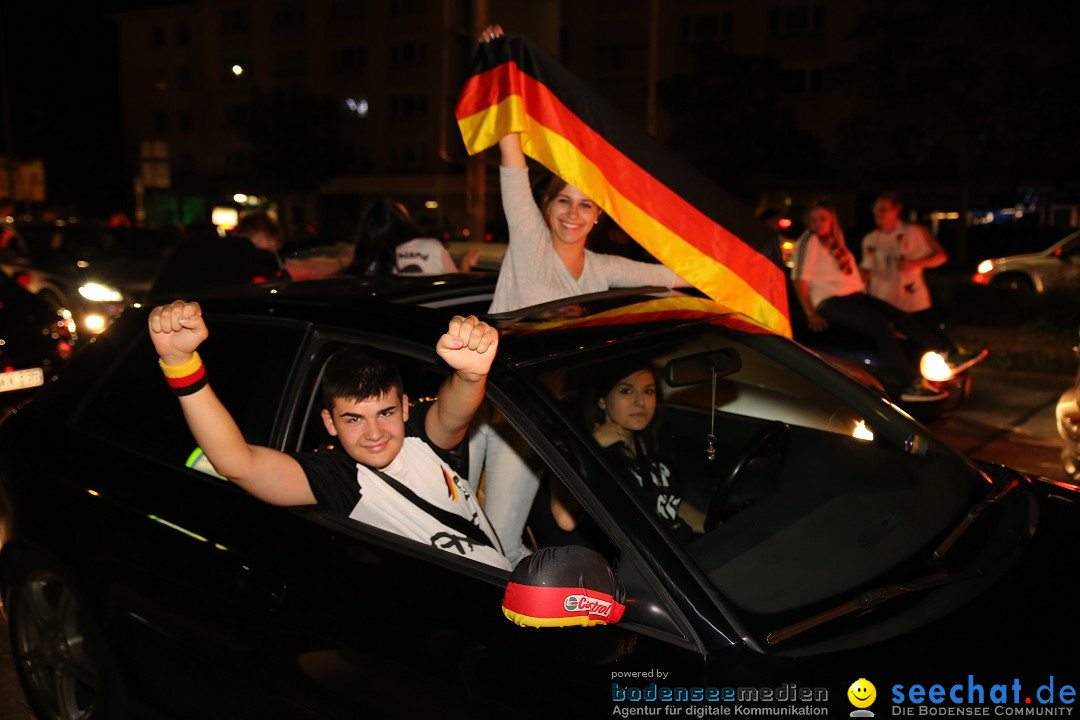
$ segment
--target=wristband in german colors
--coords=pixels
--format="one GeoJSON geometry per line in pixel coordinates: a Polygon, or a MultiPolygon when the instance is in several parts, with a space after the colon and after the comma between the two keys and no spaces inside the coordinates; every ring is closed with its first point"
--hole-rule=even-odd
{"type": "Polygon", "coordinates": [[[206,370],[199,355],[196,351],[187,362],[174,366],[166,364],[163,359],[159,359],[159,364],[165,376],[171,391],[178,396],[184,396],[192,394],[203,388],[208,382],[206,370]]]}

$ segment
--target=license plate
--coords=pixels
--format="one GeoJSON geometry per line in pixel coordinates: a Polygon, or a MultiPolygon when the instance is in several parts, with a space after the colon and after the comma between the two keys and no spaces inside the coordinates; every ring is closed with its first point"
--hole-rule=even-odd
{"type": "Polygon", "coordinates": [[[0,392],[13,391],[40,386],[44,384],[44,376],[42,368],[33,368],[8,372],[0,372],[0,392]]]}

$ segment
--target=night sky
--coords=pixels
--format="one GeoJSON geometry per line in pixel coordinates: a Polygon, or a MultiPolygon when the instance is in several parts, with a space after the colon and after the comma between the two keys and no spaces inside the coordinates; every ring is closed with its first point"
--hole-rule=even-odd
{"type": "Polygon", "coordinates": [[[8,2],[0,4],[0,23],[7,80],[7,106],[0,115],[0,153],[22,159],[44,159],[49,206],[72,211],[83,209],[105,213],[130,206],[131,182],[125,175],[116,54],[116,30],[110,12],[149,3],[93,0],[66,3],[55,0],[37,0],[33,2],[8,2]]]}
{"type": "MultiPolygon", "coordinates": [[[[0,114],[0,155],[45,161],[48,205],[67,211],[91,211],[100,217],[132,207],[132,180],[125,169],[127,155],[135,150],[124,146],[119,103],[116,31],[111,12],[171,3],[166,0],[83,0],[73,3],[52,0],[0,2],[0,40],[6,78],[5,106],[0,114]]],[[[909,99],[905,106],[923,108],[921,112],[899,114],[926,117],[930,130],[940,130],[944,118],[955,118],[964,134],[985,134],[991,162],[997,157],[998,167],[972,168],[976,175],[985,170],[1005,175],[1013,168],[1035,175],[1048,175],[1028,166],[1048,157],[1055,161],[1050,178],[1075,177],[1073,162],[1080,158],[1080,139],[1073,127],[1078,107],[1070,88],[1080,65],[1071,49],[1072,33],[1080,19],[1080,10],[1060,10],[1061,4],[1031,0],[1020,13],[1016,2],[994,1],[960,6],[953,14],[962,21],[955,32],[937,15],[930,14],[911,36],[924,55],[941,65],[925,67],[929,80],[916,82],[896,95],[909,99]],[[1013,43],[1032,31],[1043,37],[1028,46],[1045,48],[1064,41],[1066,62],[1025,74],[1008,64],[991,78],[977,74],[1004,50],[1002,39],[1013,43]],[[948,81],[962,69],[972,73],[973,81],[948,81]],[[954,35],[971,34],[970,44],[956,43],[954,35]],[[922,92],[924,98],[911,98],[910,91],[922,92]],[[1000,128],[996,136],[990,134],[996,121],[1000,128]],[[944,45],[939,54],[934,42],[944,45]]],[[[867,137],[848,155],[870,157],[881,145],[881,114],[864,126],[867,137]]],[[[920,139],[919,127],[900,126],[888,137],[920,139]]],[[[909,147],[897,147],[897,155],[919,158],[909,147]]],[[[900,61],[916,53],[906,50],[897,54],[900,61]]],[[[926,164],[915,163],[922,178],[926,164]]],[[[728,158],[732,147],[720,147],[728,158]]]]}

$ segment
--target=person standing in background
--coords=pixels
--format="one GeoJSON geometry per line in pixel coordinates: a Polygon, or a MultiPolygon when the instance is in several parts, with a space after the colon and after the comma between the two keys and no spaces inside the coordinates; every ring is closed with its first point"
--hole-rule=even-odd
{"type": "MultiPolygon", "coordinates": [[[[437,239],[426,236],[402,204],[390,198],[378,198],[367,208],[358,227],[352,264],[343,272],[356,275],[387,275],[398,274],[429,275],[455,273],[459,271],[446,247],[437,239]]],[[[463,257],[460,272],[468,272],[479,256],[479,250],[472,250],[463,257]]]]}
{"type": "Polygon", "coordinates": [[[900,216],[903,206],[899,196],[893,192],[883,192],[876,199],[873,207],[876,229],[863,237],[860,268],[869,293],[910,314],[916,315],[922,322],[938,328],[938,322],[931,315],[931,296],[923,275],[924,270],[941,266],[949,257],[925,226],[901,221],[900,216]]]}

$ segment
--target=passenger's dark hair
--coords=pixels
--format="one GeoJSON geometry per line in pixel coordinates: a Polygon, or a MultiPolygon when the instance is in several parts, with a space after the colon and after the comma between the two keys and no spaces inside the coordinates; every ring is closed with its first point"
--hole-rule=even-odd
{"type": "Polygon", "coordinates": [[[885,191],[876,196],[875,200],[888,202],[894,207],[898,209],[903,209],[903,203],[899,194],[893,191],[885,191]]]}
{"type": "Polygon", "coordinates": [[[279,239],[283,237],[283,233],[279,224],[265,212],[257,212],[247,214],[240,218],[236,226],[232,231],[235,236],[249,238],[260,232],[279,239]]]}
{"type": "Polygon", "coordinates": [[[364,212],[357,230],[355,242],[354,259],[348,272],[358,275],[392,275],[396,268],[396,249],[398,245],[423,235],[422,231],[397,202],[387,197],[381,197],[372,202],[364,212]]]}
{"type": "MultiPolygon", "coordinates": [[[[596,368],[586,379],[581,394],[584,425],[591,434],[595,426],[604,422],[603,411],[599,409],[599,400],[606,397],[619,382],[639,371],[649,371],[659,387],[660,374],[646,358],[616,360],[596,368]]],[[[662,397],[658,386],[656,411],[648,427],[639,433],[635,433],[644,444],[647,452],[651,457],[661,448],[658,439],[659,418],[662,408],[662,397]]]]}
{"type": "Polygon", "coordinates": [[[334,352],[325,365],[321,389],[324,407],[332,412],[335,399],[340,398],[361,401],[387,393],[396,387],[400,396],[403,392],[403,385],[401,377],[395,364],[381,352],[367,346],[359,345],[351,345],[334,352]]]}

